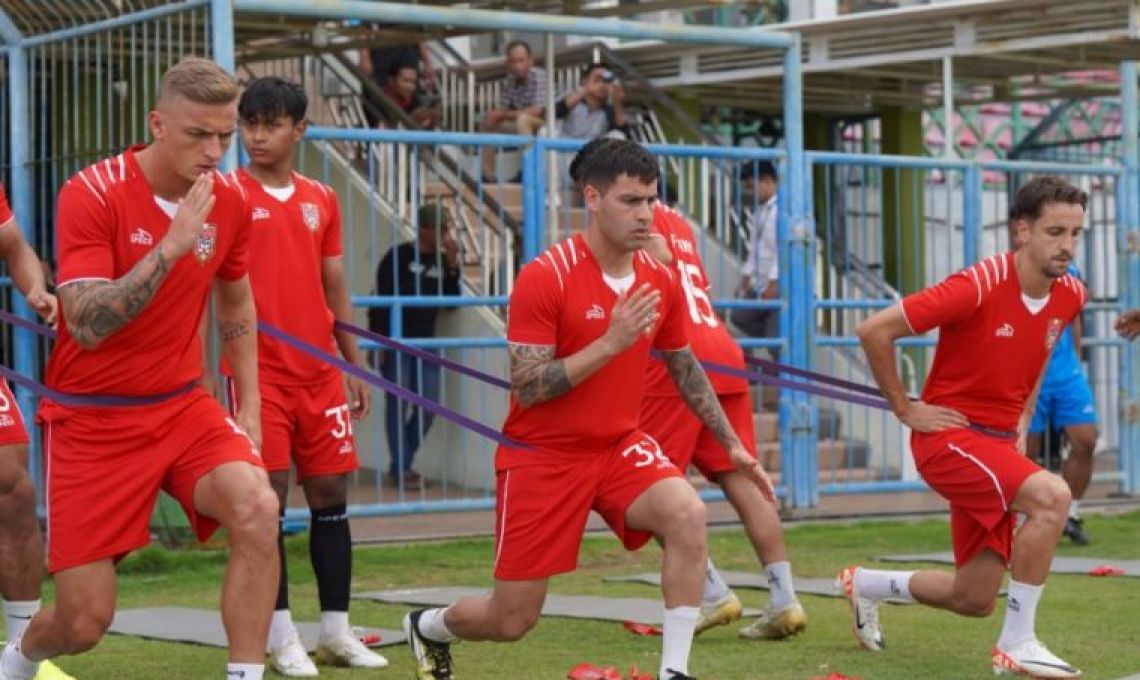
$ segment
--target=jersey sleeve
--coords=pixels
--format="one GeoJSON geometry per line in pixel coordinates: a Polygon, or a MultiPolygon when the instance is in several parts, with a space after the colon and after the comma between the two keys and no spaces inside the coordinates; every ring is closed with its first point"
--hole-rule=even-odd
{"type": "Polygon", "coordinates": [[[949,277],[938,284],[906,297],[900,303],[905,318],[911,330],[916,334],[923,334],[937,327],[966,320],[981,304],[981,289],[968,269],[949,277]]]}
{"type": "Polygon", "coordinates": [[[14,215],[3,187],[0,187],[0,227],[6,226],[13,221],[14,215]]]}
{"type": "Polygon", "coordinates": [[[59,191],[56,214],[56,254],[59,286],[78,280],[110,280],[115,277],[113,244],[114,216],[110,208],[95,194],[73,179],[59,191]]]}
{"type": "Polygon", "coordinates": [[[556,272],[541,260],[535,260],[523,268],[515,282],[509,301],[507,331],[508,342],[512,343],[551,346],[557,344],[557,333],[560,314],[561,288],[556,272]]]}
{"type": "MultiPolygon", "coordinates": [[[[235,281],[246,275],[249,264],[249,242],[251,227],[251,206],[244,188],[236,184],[231,190],[234,194],[230,201],[234,207],[222,217],[234,222],[235,235],[230,247],[217,273],[218,277],[228,281],[235,281]]],[[[216,191],[220,188],[215,184],[216,191]]]]}
{"type": "Polygon", "coordinates": [[[689,344],[688,333],[688,327],[686,319],[687,310],[683,301],[679,283],[675,277],[668,275],[662,275],[660,281],[662,292],[661,324],[654,338],[653,347],[665,351],[674,351],[682,349],[689,344]]]}
{"type": "Polygon", "coordinates": [[[326,202],[328,218],[328,224],[323,237],[321,247],[321,257],[340,257],[343,253],[342,230],[341,215],[338,201],[335,194],[325,186],[327,200],[326,202]]]}

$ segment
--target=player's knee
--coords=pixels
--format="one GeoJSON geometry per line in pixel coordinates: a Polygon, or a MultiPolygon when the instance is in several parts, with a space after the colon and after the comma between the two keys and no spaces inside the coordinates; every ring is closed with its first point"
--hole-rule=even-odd
{"type": "Polygon", "coordinates": [[[958,599],[958,604],[956,608],[956,613],[964,616],[984,618],[991,615],[995,607],[995,600],[993,597],[971,594],[958,599]]]}
{"type": "Polygon", "coordinates": [[[227,528],[231,535],[247,543],[264,543],[266,548],[275,548],[279,513],[279,500],[267,485],[258,485],[255,490],[235,500],[227,528]]]}
{"type": "Polygon", "coordinates": [[[1051,475],[1039,475],[1034,481],[1032,488],[1028,489],[1027,508],[1028,513],[1034,520],[1052,523],[1059,523],[1063,522],[1067,514],[1071,501],[1071,493],[1067,485],[1061,478],[1051,475]]]}
{"type": "Polygon", "coordinates": [[[20,457],[13,455],[2,455],[0,459],[0,500],[15,492],[22,491],[25,486],[28,491],[32,490],[28,473],[20,461],[20,457]]]}
{"type": "Polygon", "coordinates": [[[521,612],[515,612],[503,617],[498,623],[496,639],[505,642],[511,642],[520,640],[538,623],[539,613],[521,612]]]}
{"type": "Polygon", "coordinates": [[[10,522],[23,513],[29,513],[34,510],[35,500],[35,489],[29,477],[21,468],[8,474],[7,472],[0,476],[0,514],[6,518],[6,522],[10,522]]]}
{"type": "Polygon", "coordinates": [[[703,542],[705,534],[707,517],[706,506],[694,492],[689,498],[677,503],[670,523],[691,539],[699,539],[703,542]]]}
{"type": "Polygon", "coordinates": [[[88,651],[96,646],[103,637],[111,624],[113,616],[111,611],[104,612],[98,611],[84,611],[68,617],[63,623],[63,639],[67,654],[76,654],[88,651]]]}

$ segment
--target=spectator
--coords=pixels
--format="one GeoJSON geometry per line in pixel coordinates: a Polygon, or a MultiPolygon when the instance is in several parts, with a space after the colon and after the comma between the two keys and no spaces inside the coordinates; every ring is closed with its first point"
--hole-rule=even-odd
{"type": "MultiPolygon", "coordinates": [[[[381,260],[377,269],[375,289],[378,295],[430,296],[459,295],[460,265],[458,247],[452,236],[444,208],[438,203],[419,208],[417,240],[393,246],[381,260]]],[[[391,456],[389,484],[408,490],[423,489],[423,479],[412,467],[416,453],[432,424],[434,415],[388,394],[386,398],[385,421],[387,439],[391,456]]],[[[438,364],[391,350],[383,350],[378,355],[381,371],[385,378],[429,399],[439,399],[440,377],[438,364]]],[[[438,307],[405,307],[402,311],[402,338],[434,337],[438,307]]],[[[372,331],[387,336],[391,335],[391,310],[386,307],[374,307],[369,310],[369,326],[372,331]]]]}
{"type": "MultiPolygon", "coordinates": [[[[420,76],[416,90],[420,95],[437,94],[437,90],[430,52],[427,48],[427,43],[419,43],[362,49],[359,53],[359,65],[362,72],[379,88],[384,87],[393,67],[397,65],[409,65],[415,68],[420,76]]],[[[364,113],[370,127],[377,127],[381,120],[378,113],[382,111],[369,87],[363,87],[363,97],[365,101],[364,113]]],[[[373,31],[396,26],[373,25],[373,31]]]]}
{"type": "MultiPolygon", "coordinates": [[[[533,136],[544,123],[547,76],[544,70],[534,65],[534,59],[529,45],[522,41],[513,41],[506,47],[506,65],[508,72],[502,86],[499,107],[487,112],[481,126],[482,132],[503,132],[533,136]]],[[[484,178],[494,179],[496,174],[495,163],[495,149],[486,145],[482,149],[484,178]]]]}
{"type": "MultiPolygon", "coordinates": [[[[742,268],[742,273],[738,296],[747,299],[775,300],[779,295],[776,226],[777,209],[776,198],[778,177],[775,166],[769,161],[747,162],[742,169],[742,193],[745,204],[745,216],[750,226],[750,238],[747,256],[742,268]]],[[[730,319],[745,334],[756,337],[777,337],[779,333],[779,311],[772,309],[734,309],[730,319]]],[[[778,357],[778,351],[772,350],[773,357],[778,357]]]]}
{"type": "MultiPolygon", "coordinates": [[[[396,63],[390,69],[389,75],[382,90],[390,101],[411,118],[419,128],[429,129],[438,127],[441,119],[441,109],[438,96],[430,94],[421,94],[418,90],[418,73],[415,67],[409,64],[396,63]]],[[[395,123],[389,119],[389,123],[395,123]]]]}
{"type": "Polygon", "coordinates": [[[605,135],[628,138],[624,106],[624,90],[613,74],[603,63],[592,63],[583,70],[579,88],[563,97],[556,103],[555,116],[562,121],[560,136],[579,139],[592,139],[605,135]]]}

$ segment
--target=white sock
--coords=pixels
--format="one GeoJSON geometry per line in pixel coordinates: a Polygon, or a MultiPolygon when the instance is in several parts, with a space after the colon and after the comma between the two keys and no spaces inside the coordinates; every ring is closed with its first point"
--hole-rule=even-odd
{"type": "Polygon", "coordinates": [[[227,663],[227,669],[226,676],[227,680],[263,680],[264,664],[231,663],[227,663]]]}
{"type": "Polygon", "coordinates": [[[32,618],[39,610],[42,604],[39,599],[30,601],[8,601],[4,602],[8,641],[15,642],[19,640],[30,623],[32,618]]]}
{"type": "Polygon", "coordinates": [[[699,606],[681,606],[673,608],[665,608],[664,615],[661,664],[659,674],[660,678],[667,678],[670,671],[689,674],[688,664],[695,628],[700,615],[699,606]]]}
{"type": "Polygon", "coordinates": [[[706,570],[706,576],[702,601],[702,605],[711,605],[717,603],[727,597],[731,592],[728,586],[724,581],[710,558],[707,563],[706,570]]]}
{"type": "Polygon", "coordinates": [[[322,641],[331,640],[348,635],[352,635],[349,625],[348,611],[322,611],[320,621],[320,638],[322,641]]]}
{"type": "Polygon", "coordinates": [[[32,680],[38,672],[40,663],[32,661],[23,654],[20,648],[19,642],[14,642],[5,646],[4,650],[0,658],[0,673],[10,680],[32,680]]]}
{"type": "Polygon", "coordinates": [[[438,642],[447,643],[453,643],[458,641],[458,637],[448,630],[445,624],[444,615],[446,608],[436,608],[425,610],[421,615],[418,622],[419,632],[428,639],[438,642]]]}
{"type": "Polygon", "coordinates": [[[1080,501],[1077,499],[1072,499],[1071,502],[1068,514],[1068,517],[1076,520],[1080,520],[1079,505],[1080,501]]]}
{"type": "Polygon", "coordinates": [[[269,649],[278,649],[287,643],[290,639],[295,629],[289,608],[273,611],[271,620],[267,642],[269,649]]]}
{"type": "Polygon", "coordinates": [[[1035,630],[1035,620],[1036,610],[1044,585],[1031,585],[1015,581],[1011,579],[1008,588],[1007,607],[1000,638],[997,646],[1002,649],[1008,649],[1017,644],[1036,637],[1035,630]]]}
{"type": "Polygon", "coordinates": [[[915,572],[911,571],[891,571],[860,568],[856,571],[855,584],[859,597],[865,598],[875,601],[884,600],[890,598],[913,602],[914,599],[910,591],[909,584],[911,578],[915,572]]]}
{"type": "Polygon", "coordinates": [[[768,580],[770,593],[769,606],[775,609],[781,609],[797,601],[791,569],[790,562],[782,561],[766,565],[765,569],[768,580]]]}

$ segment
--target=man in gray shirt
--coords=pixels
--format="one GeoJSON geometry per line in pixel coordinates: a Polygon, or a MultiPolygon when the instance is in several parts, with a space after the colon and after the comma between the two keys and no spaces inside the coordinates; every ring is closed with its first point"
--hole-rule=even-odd
{"type": "Polygon", "coordinates": [[[622,138],[628,137],[624,108],[624,91],[620,83],[616,82],[613,74],[603,63],[592,63],[583,70],[579,88],[563,97],[556,103],[555,116],[562,121],[560,136],[566,138],[593,139],[612,132],[616,137],[619,132],[622,138]]]}

